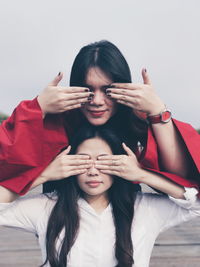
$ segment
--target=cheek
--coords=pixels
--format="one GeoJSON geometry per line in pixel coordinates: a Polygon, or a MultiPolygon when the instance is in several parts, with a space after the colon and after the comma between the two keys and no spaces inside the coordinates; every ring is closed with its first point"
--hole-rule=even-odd
{"type": "Polygon", "coordinates": [[[113,177],[108,175],[104,177],[104,181],[105,185],[109,188],[112,186],[113,182],[113,177]]]}
{"type": "Polygon", "coordinates": [[[85,181],[85,175],[83,174],[79,174],[81,175],[77,175],[76,180],[77,178],[77,182],[80,187],[82,187],[85,181]]]}

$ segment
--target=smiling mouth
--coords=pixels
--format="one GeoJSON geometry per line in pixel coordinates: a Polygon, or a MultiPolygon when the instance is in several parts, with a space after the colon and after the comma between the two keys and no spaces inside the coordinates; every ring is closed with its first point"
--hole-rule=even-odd
{"type": "Polygon", "coordinates": [[[93,110],[88,110],[89,113],[94,117],[100,117],[108,110],[100,110],[102,111],[98,110],[99,111],[93,110]]]}

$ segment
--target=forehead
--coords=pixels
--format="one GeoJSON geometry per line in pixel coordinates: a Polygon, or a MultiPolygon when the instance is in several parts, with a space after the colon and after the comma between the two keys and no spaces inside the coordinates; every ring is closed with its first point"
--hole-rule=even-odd
{"type": "Polygon", "coordinates": [[[100,68],[96,67],[94,67],[89,69],[87,74],[86,76],[85,83],[92,86],[105,86],[111,84],[113,82],[107,74],[103,72],[100,68]]]}
{"type": "Polygon", "coordinates": [[[86,140],[78,146],[76,153],[77,154],[86,154],[91,156],[92,157],[96,157],[100,155],[107,154],[112,154],[112,151],[108,144],[105,141],[98,137],[96,137],[94,138],[88,139],[86,140]]]}

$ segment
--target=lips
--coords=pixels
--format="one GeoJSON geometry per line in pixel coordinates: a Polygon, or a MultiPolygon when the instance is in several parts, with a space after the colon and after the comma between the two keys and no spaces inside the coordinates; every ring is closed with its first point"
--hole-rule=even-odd
{"type": "Polygon", "coordinates": [[[103,116],[106,111],[107,110],[88,110],[89,113],[94,117],[99,117],[103,116]]]}
{"type": "Polygon", "coordinates": [[[93,180],[95,181],[89,181],[85,183],[90,187],[94,188],[99,186],[99,185],[103,182],[99,181],[93,180]]]}

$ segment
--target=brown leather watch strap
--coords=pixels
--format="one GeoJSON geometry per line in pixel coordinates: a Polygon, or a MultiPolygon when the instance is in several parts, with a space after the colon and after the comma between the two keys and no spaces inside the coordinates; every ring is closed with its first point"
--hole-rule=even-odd
{"type": "Polygon", "coordinates": [[[166,123],[170,121],[172,117],[171,111],[167,109],[166,110],[157,115],[148,116],[147,119],[150,124],[162,123],[166,123]]]}

